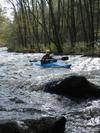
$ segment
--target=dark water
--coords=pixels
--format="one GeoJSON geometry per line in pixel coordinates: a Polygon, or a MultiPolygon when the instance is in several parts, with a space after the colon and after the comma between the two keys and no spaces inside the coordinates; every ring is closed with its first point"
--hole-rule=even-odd
{"type": "MultiPolygon", "coordinates": [[[[77,56],[69,56],[69,61],[65,61],[72,64],[72,66],[71,70],[63,68],[44,69],[30,64],[29,60],[32,59],[37,58],[35,59],[40,59],[43,54],[30,54],[8,53],[5,48],[0,48],[0,120],[8,119],[17,120],[27,119],[32,118],[36,118],[50,116],[61,116],[61,115],[65,116],[67,120],[66,125],[66,133],[98,133],[100,130],[100,100],[89,100],[81,103],[77,103],[65,97],[56,95],[57,94],[52,94],[46,93],[40,90],[42,89],[44,84],[50,81],[74,74],[77,75],[83,75],[90,81],[100,86],[100,58],[93,58],[77,56]]],[[[56,57],[54,58],[58,58],[60,57],[56,57]]]]}

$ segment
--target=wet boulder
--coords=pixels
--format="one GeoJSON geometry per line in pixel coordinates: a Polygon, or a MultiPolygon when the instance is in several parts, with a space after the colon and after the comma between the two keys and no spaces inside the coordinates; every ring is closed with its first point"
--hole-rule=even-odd
{"type": "Polygon", "coordinates": [[[62,80],[57,82],[58,81],[50,83],[45,86],[45,91],[52,93],[60,94],[66,96],[78,98],[83,98],[96,97],[100,97],[100,91],[99,87],[98,87],[92,83],[88,81],[85,77],[81,76],[70,76],[62,80]]]}
{"type": "Polygon", "coordinates": [[[0,133],[24,133],[22,128],[19,126],[18,127],[18,123],[15,121],[10,121],[6,120],[4,121],[0,121],[0,133]]]}
{"type": "Polygon", "coordinates": [[[66,119],[63,117],[56,118],[50,117],[45,117],[47,118],[43,118],[36,120],[32,120],[34,119],[30,120],[16,121],[10,121],[8,120],[4,121],[0,121],[0,133],[64,133],[65,129],[65,125],[66,119]]]}

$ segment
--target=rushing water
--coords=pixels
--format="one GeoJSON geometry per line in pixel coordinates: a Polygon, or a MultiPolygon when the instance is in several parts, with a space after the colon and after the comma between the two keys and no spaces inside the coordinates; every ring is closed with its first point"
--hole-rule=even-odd
{"type": "MultiPolygon", "coordinates": [[[[100,86],[100,58],[95,58],[76,56],[69,56],[69,60],[65,62],[72,63],[72,67],[70,71],[70,69],[60,68],[54,68],[44,69],[31,64],[29,61],[31,59],[39,59],[41,58],[43,54],[32,54],[12,53],[8,53],[6,49],[7,48],[0,48],[0,120],[8,119],[15,120],[20,120],[25,119],[42,117],[51,116],[61,116],[61,115],[65,116],[67,120],[66,125],[66,133],[94,133],[94,132],[98,133],[100,130],[100,100],[91,100],[80,103],[77,103],[65,97],[54,94],[51,94],[41,91],[41,89],[45,83],[62,77],[71,75],[75,74],[80,75],[84,75],[87,79],[96,84],[100,86]]],[[[54,58],[58,58],[60,57],[56,57],[54,58]]]]}

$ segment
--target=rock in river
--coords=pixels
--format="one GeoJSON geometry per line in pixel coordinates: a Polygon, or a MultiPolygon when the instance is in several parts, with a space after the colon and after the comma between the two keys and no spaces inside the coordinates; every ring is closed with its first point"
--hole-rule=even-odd
{"type": "Polygon", "coordinates": [[[65,124],[66,120],[65,117],[54,118],[52,117],[45,117],[47,118],[43,118],[36,120],[32,120],[34,119],[30,120],[16,121],[10,121],[8,120],[4,121],[0,121],[0,133],[64,133],[65,129],[65,124]]]}
{"type": "Polygon", "coordinates": [[[85,98],[96,97],[100,97],[100,91],[99,87],[98,87],[92,83],[88,81],[85,77],[81,76],[70,76],[66,78],[61,81],[56,82],[47,84],[45,87],[45,91],[52,93],[60,94],[66,96],[78,98],[85,98]]]}

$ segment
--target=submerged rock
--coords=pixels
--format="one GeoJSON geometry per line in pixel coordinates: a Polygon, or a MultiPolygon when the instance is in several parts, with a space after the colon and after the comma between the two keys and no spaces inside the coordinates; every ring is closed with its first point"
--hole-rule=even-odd
{"type": "Polygon", "coordinates": [[[10,121],[8,120],[4,121],[0,121],[0,133],[64,133],[65,129],[65,124],[66,120],[65,117],[56,118],[48,117],[46,118],[42,118],[38,120],[32,120],[16,121],[10,121]]]}
{"type": "Polygon", "coordinates": [[[72,76],[68,77],[59,82],[60,81],[56,82],[47,84],[45,88],[45,91],[53,93],[60,94],[66,96],[78,98],[83,98],[96,97],[100,97],[100,89],[95,85],[87,80],[85,77],[81,76],[72,76]]]}

